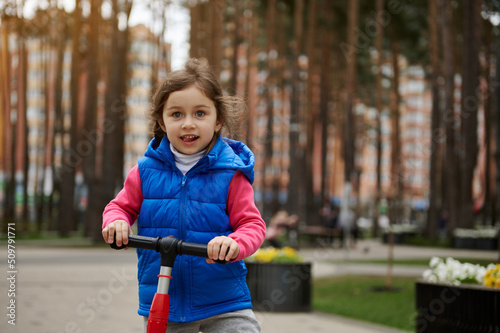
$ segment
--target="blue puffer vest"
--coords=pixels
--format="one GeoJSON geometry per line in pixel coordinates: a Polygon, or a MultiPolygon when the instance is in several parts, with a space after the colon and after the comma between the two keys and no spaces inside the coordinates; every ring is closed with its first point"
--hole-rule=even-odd
{"type": "MultiPolygon", "coordinates": [[[[196,165],[184,175],[176,166],[169,140],[165,137],[159,142],[154,138],[150,143],[144,157],[139,160],[139,169],[143,199],[138,220],[138,234],[153,237],[163,237],[171,235],[185,241],[206,244],[214,237],[228,234],[232,232],[226,209],[226,204],[229,185],[234,174],[238,170],[244,173],[252,183],[254,175],[254,155],[243,143],[219,137],[216,143],[209,153],[200,159],[196,165]]],[[[173,279],[170,284],[170,309],[169,320],[175,322],[191,322],[227,312],[251,308],[251,299],[246,283],[246,268],[242,260],[225,265],[215,264],[207,264],[204,258],[183,255],[176,258],[172,273],[173,279]]],[[[143,316],[148,316],[153,297],[157,287],[160,264],[160,256],[156,251],[138,249],[139,308],[138,313],[143,316]]]]}

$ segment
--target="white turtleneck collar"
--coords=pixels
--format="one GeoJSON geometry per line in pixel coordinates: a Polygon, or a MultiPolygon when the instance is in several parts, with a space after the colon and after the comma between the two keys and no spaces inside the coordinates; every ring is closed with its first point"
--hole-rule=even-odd
{"type": "Polygon", "coordinates": [[[184,154],[180,152],[170,143],[170,148],[174,156],[176,165],[183,174],[185,174],[204,156],[206,152],[206,149],[199,152],[195,154],[189,155],[184,154]]]}

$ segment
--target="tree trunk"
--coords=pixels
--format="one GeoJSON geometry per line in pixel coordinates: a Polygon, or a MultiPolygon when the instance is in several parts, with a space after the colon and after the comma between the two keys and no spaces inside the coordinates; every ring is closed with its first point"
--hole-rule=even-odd
{"type": "Polygon", "coordinates": [[[210,62],[214,68],[215,73],[218,78],[221,72],[222,50],[222,39],[224,24],[225,0],[213,0],[208,3],[209,7],[210,26],[212,30],[212,33],[209,39],[210,44],[210,62]]]}
{"type": "Polygon", "coordinates": [[[36,224],[36,231],[41,232],[46,208],[44,193],[46,179],[45,174],[46,167],[49,160],[49,153],[51,145],[51,133],[50,132],[52,127],[53,115],[51,107],[51,100],[53,92],[49,89],[54,86],[51,81],[51,63],[52,57],[50,51],[51,51],[50,38],[50,29],[49,34],[45,35],[41,38],[41,45],[40,49],[44,57],[42,61],[44,80],[44,87],[45,92],[44,101],[44,128],[39,137],[38,138],[39,142],[43,142],[43,145],[38,147],[37,154],[35,190],[36,224]]]}
{"type": "Polygon", "coordinates": [[[439,85],[440,68],[439,61],[439,52],[437,15],[438,5],[435,1],[429,1],[429,17],[428,21],[429,25],[429,43],[431,62],[431,67],[432,71],[430,80],[432,96],[431,133],[431,146],[429,188],[429,207],[427,219],[426,232],[430,239],[435,239],[437,235],[438,223],[441,211],[441,199],[440,195],[441,181],[440,159],[441,155],[441,116],[440,112],[439,85]]]}
{"type": "MultiPolygon", "coordinates": [[[[121,187],[123,183],[123,159],[124,129],[126,113],[126,106],[125,102],[126,90],[125,81],[126,83],[126,57],[128,46],[128,27],[121,32],[118,27],[118,16],[120,13],[117,0],[113,0],[112,3],[113,12],[111,20],[112,30],[111,53],[108,66],[109,71],[108,82],[105,101],[105,116],[102,165],[102,190],[100,206],[101,212],[107,203],[114,198],[117,189],[121,187]]],[[[126,13],[128,19],[129,12],[126,13]]]]}
{"type": "MultiPolygon", "coordinates": [[[[258,15],[252,15],[248,26],[250,30],[247,37],[247,58],[248,60],[245,87],[245,97],[250,96],[250,88],[251,84],[255,79],[255,75],[253,73],[257,72],[257,54],[258,50],[257,43],[259,32],[258,24],[259,20],[258,15]]],[[[254,127],[254,117],[255,107],[251,104],[256,102],[249,99],[248,104],[248,119],[245,131],[246,131],[246,143],[250,149],[253,149],[254,127]]],[[[251,2],[250,9],[254,14],[256,10],[254,2],[251,2]]]]}
{"type": "MultiPolygon", "coordinates": [[[[495,154],[496,174],[496,195],[495,193],[496,201],[495,210],[497,215],[493,217],[495,221],[500,220],[500,154],[500,35],[497,35],[496,44],[496,60],[495,69],[496,67],[495,79],[493,87],[493,110],[492,112],[495,117],[495,140],[496,150],[495,154]]],[[[498,260],[500,263],[500,232],[499,235],[499,251],[498,260]]]]}
{"type": "MultiPolygon", "coordinates": [[[[353,174],[355,166],[354,164],[355,158],[355,122],[353,109],[354,105],[356,82],[356,76],[357,58],[354,53],[352,57],[346,58],[347,62],[346,87],[345,104],[345,110],[344,161],[345,165],[344,170],[344,179],[346,186],[351,183],[351,178],[353,174]]],[[[347,42],[351,47],[357,45],[355,29],[358,25],[359,5],[358,0],[352,0],[348,2],[348,19],[347,42]]]]}
{"type": "Polygon", "coordinates": [[[92,0],[91,3],[89,41],[88,48],[87,73],[88,71],[87,93],[83,134],[82,141],[83,139],[89,149],[85,152],[85,158],[83,166],[85,181],[87,187],[88,203],[85,216],[85,226],[87,235],[91,237],[92,240],[97,241],[101,236],[101,218],[102,211],[99,211],[100,195],[100,186],[101,182],[99,176],[96,172],[96,162],[97,146],[102,139],[97,128],[97,111],[98,107],[97,103],[98,95],[97,87],[98,81],[98,60],[100,13],[101,0],[92,0]]]}
{"type": "MultiPolygon", "coordinates": [[[[51,148],[53,152],[62,145],[64,130],[64,115],[62,107],[62,88],[63,74],[64,54],[66,42],[66,34],[65,13],[62,9],[53,8],[57,13],[57,17],[52,27],[53,31],[52,36],[55,49],[54,83],[53,88],[53,95],[54,125],[52,130],[53,138],[51,148]]],[[[50,195],[49,206],[49,218],[47,230],[56,230],[55,223],[59,218],[60,204],[60,194],[61,184],[60,177],[55,176],[60,171],[54,160],[54,155],[52,152],[50,162],[50,171],[53,175],[52,180],[52,191],[50,195]]]]}
{"type": "Polygon", "coordinates": [[[60,171],[55,177],[59,179],[61,188],[60,207],[58,228],[60,236],[68,236],[71,231],[76,230],[77,223],[77,219],[74,201],[75,201],[75,179],[76,167],[80,165],[82,156],[77,153],[78,135],[78,109],[79,105],[80,53],[80,43],[76,42],[80,39],[81,27],[81,15],[80,0],[76,0],[73,14],[72,37],[72,52],[70,92],[71,100],[71,121],[69,130],[70,142],[69,147],[64,147],[63,154],[63,163],[60,171]]]}
{"type": "Polygon", "coordinates": [[[1,80],[2,78],[3,102],[3,114],[2,114],[4,126],[4,136],[2,149],[3,153],[2,159],[3,163],[4,179],[5,188],[4,192],[3,209],[3,222],[2,231],[6,232],[8,223],[15,223],[15,200],[14,196],[15,192],[14,164],[15,138],[15,124],[12,124],[11,113],[12,106],[11,103],[11,88],[10,90],[11,67],[8,43],[8,26],[11,22],[5,21],[0,27],[2,35],[2,55],[1,59],[2,73],[1,80]]]}
{"type": "Polygon", "coordinates": [[[453,29],[451,24],[452,20],[451,4],[446,0],[440,0],[440,8],[443,54],[443,62],[442,66],[444,75],[445,89],[444,100],[445,98],[443,120],[445,125],[446,143],[445,162],[444,162],[446,181],[446,192],[445,205],[449,218],[447,231],[452,232],[457,226],[459,211],[459,180],[457,167],[458,161],[455,150],[455,123],[454,100],[454,92],[455,88],[454,79],[454,57],[452,37],[453,29]]]}
{"type": "Polygon", "coordinates": [[[199,34],[200,28],[199,28],[201,13],[201,5],[197,4],[190,6],[190,16],[191,20],[190,29],[190,57],[199,57],[200,42],[200,38],[199,34]]]}
{"type": "Polygon", "coordinates": [[[25,37],[22,32],[25,20],[22,13],[24,4],[21,2],[20,16],[17,22],[17,38],[18,54],[17,77],[17,127],[16,132],[17,150],[14,154],[16,155],[16,174],[22,170],[22,210],[21,214],[17,216],[16,229],[18,232],[28,230],[28,162],[28,139],[26,133],[28,133],[27,120],[27,99],[26,95],[27,83],[27,53],[25,41],[25,37]]]}
{"type": "MultiPolygon", "coordinates": [[[[327,150],[328,140],[329,110],[329,102],[331,99],[331,53],[333,41],[333,33],[330,32],[327,23],[324,23],[322,30],[322,35],[325,36],[322,47],[322,69],[321,82],[319,123],[321,130],[321,195],[320,193],[321,203],[324,199],[328,199],[326,192],[326,172],[328,149],[327,150]]],[[[331,3],[324,3],[323,6],[324,21],[330,23],[333,19],[332,7],[331,3]]],[[[316,212],[319,212],[319,207],[317,207],[316,212]]],[[[319,221],[319,216],[316,217],[319,221]]]]}
{"type": "MultiPolygon", "coordinates": [[[[1,111],[0,116],[0,128],[4,129],[0,133],[0,156],[1,166],[2,172],[0,172],[0,181],[4,181],[6,178],[4,173],[5,169],[5,162],[6,158],[5,153],[5,149],[4,145],[6,141],[6,123],[7,123],[5,118],[7,114],[6,109],[7,111],[6,103],[8,94],[6,90],[7,88],[6,84],[7,80],[6,67],[6,59],[7,50],[5,45],[7,44],[7,40],[5,36],[7,31],[5,22],[0,28],[0,41],[1,45],[0,52],[0,81],[1,85],[0,90],[0,107],[1,111]]],[[[2,222],[0,226],[0,231],[3,232],[7,231],[8,227],[7,222],[5,218],[5,212],[2,216],[2,222]]],[[[5,199],[4,204],[2,208],[3,212],[5,207],[5,199]]],[[[6,193],[5,191],[1,194],[5,197],[6,193]]]]}
{"type": "Polygon", "coordinates": [[[491,158],[492,152],[492,132],[494,121],[493,122],[492,103],[492,96],[491,92],[492,84],[492,70],[491,55],[492,33],[492,25],[489,21],[485,21],[485,36],[483,40],[483,44],[485,56],[485,62],[484,75],[487,85],[487,90],[485,94],[484,105],[484,133],[485,155],[485,185],[484,192],[485,192],[483,208],[483,225],[495,226],[494,211],[495,211],[493,201],[492,187],[494,180],[492,177],[491,158]]]}
{"type": "Polygon", "coordinates": [[[300,112],[299,107],[299,96],[300,92],[299,81],[299,74],[298,57],[301,49],[302,33],[303,28],[302,17],[304,4],[304,0],[296,0],[294,12],[294,34],[291,49],[291,68],[292,74],[291,81],[291,87],[290,124],[289,134],[290,152],[290,161],[289,170],[290,180],[288,184],[288,209],[291,214],[300,214],[300,201],[299,197],[300,189],[300,184],[298,181],[300,157],[299,156],[299,117],[300,112]]]}
{"type": "Polygon", "coordinates": [[[470,228],[474,226],[473,180],[474,170],[477,164],[478,144],[478,135],[477,131],[478,121],[478,107],[481,100],[479,81],[480,70],[479,65],[479,42],[480,38],[479,33],[480,8],[481,2],[474,0],[466,0],[463,2],[464,18],[464,35],[462,65],[462,88],[461,115],[462,145],[461,149],[463,158],[460,164],[461,168],[461,201],[460,226],[470,228]]]}
{"type": "Polygon", "coordinates": [[[388,209],[390,228],[388,238],[388,270],[386,278],[386,287],[389,291],[392,287],[392,272],[394,252],[394,239],[392,231],[392,226],[395,222],[400,224],[402,220],[403,190],[403,182],[404,176],[402,166],[401,144],[400,125],[400,108],[399,81],[400,77],[399,70],[399,41],[392,41],[391,46],[393,74],[393,78],[391,96],[391,159],[391,195],[389,209],[388,209]]]}
{"type": "MultiPolygon", "coordinates": [[[[346,89],[344,107],[345,119],[343,143],[344,149],[343,153],[344,161],[344,190],[340,216],[348,216],[350,209],[350,205],[352,182],[355,170],[355,147],[356,135],[355,130],[354,103],[356,88],[356,76],[357,58],[356,54],[352,54],[350,57],[346,57],[347,64],[346,79],[346,89]]],[[[347,44],[354,48],[357,44],[356,35],[356,29],[358,24],[359,8],[359,4],[358,0],[352,0],[348,2],[348,17],[347,44]]],[[[350,245],[350,238],[351,226],[347,223],[343,227],[344,241],[343,245],[347,255],[350,245]]]]}
{"type": "Polygon", "coordinates": [[[26,94],[27,84],[27,52],[24,33],[22,33],[25,22],[23,12],[25,3],[21,3],[21,7],[19,11],[20,16],[17,22],[18,45],[17,90],[17,107],[18,111],[17,124],[17,137],[18,145],[16,154],[18,155],[16,163],[17,165],[16,171],[22,171],[22,186],[23,190],[22,197],[22,214],[18,216],[16,228],[18,232],[28,229],[28,212],[29,208],[28,201],[28,166],[29,162],[28,157],[28,138],[26,133],[28,133],[27,118],[27,98],[26,94]]]}
{"type": "Polygon", "coordinates": [[[276,84],[275,79],[275,71],[274,67],[277,60],[271,59],[270,55],[274,52],[277,52],[274,36],[274,30],[277,15],[276,14],[276,0],[269,0],[267,8],[267,27],[267,64],[268,78],[265,84],[266,118],[267,117],[266,135],[264,143],[264,168],[263,173],[264,177],[263,186],[264,201],[263,210],[264,219],[269,220],[275,212],[272,210],[273,194],[273,177],[274,179],[272,162],[273,148],[273,140],[274,136],[273,131],[274,114],[273,105],[273,92],[276,84]]]}
{"type": "MultiPolygon", "coordinates": [[[[308,6],[308,25],[305,45],[308,59],[307,94],[307,105],[305,115],[307,142],[306,140],[306,147],[304,151],[304,160],[305,176],[303,180],[304,190],[306,194],[304,197],[305,205],[305,213],[309,215],[314,211],[314,200],[315,196],[314,191],[314,171],[313,164],[314,156],[315,136],[317,120],[319,112],[319,107],[315,93],[319,88],[316,78],[320,75],[317,63],[318,58],[317,54],[318,50],[317,45],[318,23],[318,0],[310,0],[308,6]]],[[[314,221],[318,219],[310,219],[314,221]]]]}
{"type": "Polygon", "coordinates": [[[102,189],[100,206],[104,207],[106,203],[112,200],[115,194],[116,182],[124,170],[117,170],[118,163],[117,154],[124,137],[120,137],[119,132],[124,133],[118,127],[123,127],[124,101],[120,93],[121,71],[122,73],[120,54],[121,34],[118,28],[118,16],[120,11],[118,7],[118,0],[112,0],[112,14],[109,22],[112,29],[110,49],[111,53],[108,61],[108,76],[105,100],[105,125],[103,142],[102,159],[102,189]],[[106,124],[110,124],[109,128],[106,124]]]}
{"type": "MultiPolygon", "coordinates": [[[[400,110],[399,106],[400,102],[399,85],[400,74],[399,67],[399,42],[393,41],[391,45],[393,74],[392,94],[391,121],[392,125],[391,138],[391,179],[392,197],[401,203],[404,187],[404,171],[402,167],[401,141],[400,126],[400,110]]],[[[400,215],[397,219],[401,219],[400,215]]]]}
{"type": "Polygon", "coordinates": [[[229,93],[232,95],[237,95],[238,70],[239,68],[238,64],[239,50],[242,40],[241,36],[242,32],[243,9],[239,2],[236,2],[233,4],[234,8],[234,13],[233,20],[235,25],[234,29],[233,44],[233,55],[231,61],[232,74],[229,93]]]}
{"type": "MultiPolygon", "coordinates": [[[[380,211],[379,210],[380,203],[383,196],[381,183],[382,147],[382,137],[381,118],[383,109],[382,70],[384,64],[383,47],[383,33],[384,33],[382,24],[376,24],[376,35],[375,44],[377,52],[377,70],[375,86],[376,89],[375,94],[375,106],[377,110],[376,125],[376,154],[377,158],[376,167],[376,184],[375,205],[375,209],[373,223],[373,236],[377,238],[378,234],[379,225],[378,223],[380,211]]],[[[384,0],[376,0],[376,15],[382,15],[384,7],[384,0]]],[[[378,17],[377,21],[380,21],[378,17]]]]}

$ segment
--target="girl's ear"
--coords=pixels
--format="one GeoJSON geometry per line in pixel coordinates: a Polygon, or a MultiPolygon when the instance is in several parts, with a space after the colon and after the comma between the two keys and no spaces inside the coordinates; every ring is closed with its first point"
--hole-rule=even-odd
{"type": "Polygon", "coordinates": [[[162,118],[159,118],[157,122],[161,129],[166,133],[167,132],[162,118]]]}
{"type": "Polygon", "coordinates": [[[222,121],[218,120],[217,120],[215,128],[215,133],[219,133],[219,132],[221,129],[223,125],[222,121]]]}

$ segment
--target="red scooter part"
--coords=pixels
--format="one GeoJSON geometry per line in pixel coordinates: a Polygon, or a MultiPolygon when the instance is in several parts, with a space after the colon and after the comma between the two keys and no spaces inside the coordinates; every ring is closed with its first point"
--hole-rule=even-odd
{"type": "MultiPolygon", "coordinates": [[[[115,242],[109,245],[114,249],[122,249],[128,247],[132,247],[153,250],[160,252],[161,258],[161,265],[157,290],[152,303],[148,320],[147,329],[147,333],[166,333],[169,314],[169,298],[168,291],[171,278],[172,269],[177,255],[191,255],[208,258],[207,249],[207,245],[194,243],[188,243],[171,236],[162,238],[158,237],[156,238],[133,235],[128,235],[128,244],[118,247],[115,242]]],[[[221,260],[215,262],[222,264],[227,264],[227,261],[221,260]]]]}
{"type": "Polygon", "coordinates": [[[167,328],[169,313],[169,295],[156,293],[154,297],[150,311],[147,327],[147,333],[162,333],[166,332],[167,328]]]}

